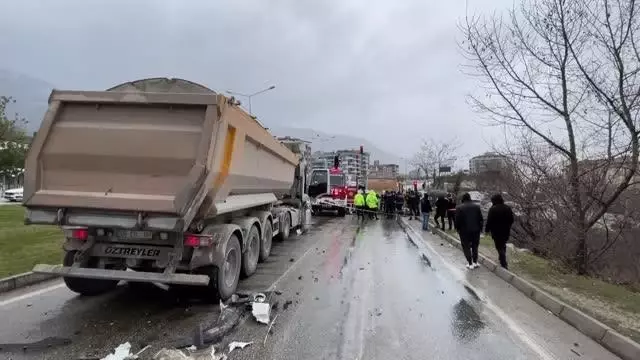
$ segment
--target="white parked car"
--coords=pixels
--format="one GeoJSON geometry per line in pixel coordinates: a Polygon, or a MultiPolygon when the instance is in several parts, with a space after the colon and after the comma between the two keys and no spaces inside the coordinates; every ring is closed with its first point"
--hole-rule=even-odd
{"type": "Polygon", "coordinates": [[[23,188],[17,188],[13,189],[5,190],[3,196],[5,199],[11,202],[22,202],[23,200],[23,188]]]}

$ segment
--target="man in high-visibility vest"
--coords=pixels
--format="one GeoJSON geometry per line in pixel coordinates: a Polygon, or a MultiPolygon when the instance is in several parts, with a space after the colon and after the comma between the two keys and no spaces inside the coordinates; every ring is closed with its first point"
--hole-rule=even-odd
{"type": "Polygon", "coordinates": [[[370,211],[369,216],[372,220],[373,218],[378,219],[377,215],[378,207],[378,199],[377,195],[374,190],[369,190],[365,199],[368,211],[370,211]]]}
{"type": "Polygon", "coordinates": [[[365,196],[362,194],[362,190],[358,190],[358,191],[354,197],[354,205],[356,209],[356,213],[359,220],[361,216],[362,217],[364,221],[365,196]]]}

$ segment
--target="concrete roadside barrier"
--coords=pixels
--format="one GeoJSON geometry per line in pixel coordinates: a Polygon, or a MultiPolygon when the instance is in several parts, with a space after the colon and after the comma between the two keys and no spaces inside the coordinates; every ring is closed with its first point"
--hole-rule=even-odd
{"type": "MultiPolygon", "coordinates": [[[[640,360],[640,344],[620,334],[606,325],[546,292],[519,276],[499,266],[486,256],[479,254],[479,262],[488,269],[506,282],[510,284],[538,304],[598,343],[616,355],[625,360],[640,360]]],[[[434,227],[433,233],[447,241],[456,247],[460,249],[460,240],[434,227]]],[[[420,234],[421,232],[412,227],[405,219],[398,219],[403,228],[410,227],[413,231],[407,231],[408,236],[413,236],[412,233],[420,234]]],[[[421,239],[412,239],[412,241],[425,241],[421,239]]]]}
{"type": "Polygon", "coordinates": [[[25,273],[19,274],[5,278],[0,279],[0,293],[4,293],[24,287],[42,282],[53,279],[59,276],[56,275],[48,274],[39,274],[31,272],[27,272],[25,273]]]}

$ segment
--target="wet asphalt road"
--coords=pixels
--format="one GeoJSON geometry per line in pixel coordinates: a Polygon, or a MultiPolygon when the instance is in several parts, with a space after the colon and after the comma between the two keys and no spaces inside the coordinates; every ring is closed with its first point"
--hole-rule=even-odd
{"type": "MultiPolygon", "coordinates": [[[[249,292],[275,290],[271,301],[276,322],[267,336],[267,326],[256,323],[248,312],[216,348],[221,352],[230,341],[254,341],[252,345],[229,354],[230,359],[551,359],[618,359],[601,347],[541,308],[483,268],[467,273],[460,252],[430,234],[422,233],[422,240],[413,243],[395,220],[369,221],[361,226],[355,219],[348,217],[343,219],[322,219],[309,233],[274,246],[273,254],[255,275],[241,283],[240,290],[249,292]]],[[[57,359],[100,358],[120,343],[130,340],[135,351],[148,344],[154,347],[144,354],[151,357],[160,347],[173,345],[179,337],[191,336],[198,323],[217,318],[220,307],[180,299],[156,287],[136,291],[124,285],[114,293],[95,298],[79,298],[56,281],[0,297],[0,359],[57,359]]]]}

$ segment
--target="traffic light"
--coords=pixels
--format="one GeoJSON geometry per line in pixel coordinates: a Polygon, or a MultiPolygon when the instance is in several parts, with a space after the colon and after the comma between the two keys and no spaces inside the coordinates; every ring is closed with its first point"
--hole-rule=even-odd
{"type": "Polygon", "coordinates": [[[339,168],[339,157],[337,154],[334,158],[334,168],[339,168]]]}
{"type": "Polygon", "coordinates": [[[359,148],[360,154],[362,154],[364,153],[364,150],[363,145],[360,145],[360,150],[359,148]]]}

